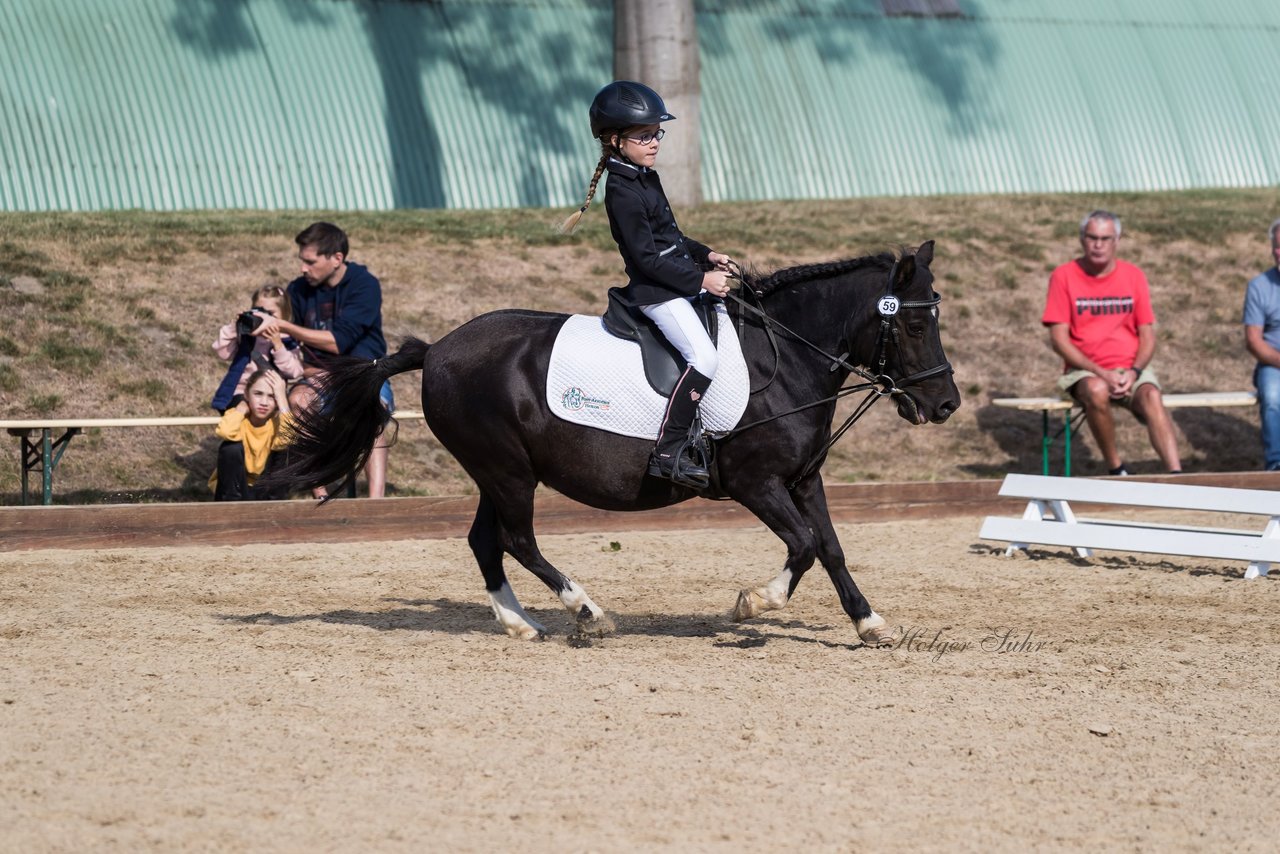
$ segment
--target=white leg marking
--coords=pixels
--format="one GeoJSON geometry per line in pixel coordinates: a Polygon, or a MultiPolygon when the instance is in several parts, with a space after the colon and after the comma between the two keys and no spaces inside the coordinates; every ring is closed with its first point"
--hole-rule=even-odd
{"type": "Polygon", "coordinates": [[[603,637],[613,633],[617,628],[609,617],[575,581],[570,581],[569,586],[560,596],[560,600],[578,622],[578,637],[590,636],[603,637]]]}
{"type": "Polygon", "coordinates": [[[518,639],[533,640],[546,635],[545,628],[532,619],[521,606],[507,582],[498,591],[490,593],[491,605],[496,618],[508,634],[518,639]]]}
{"type": "Polygon", "coordinates": [[[758,591],[767,604],[769,610],[782,609],[787,603],[793,574],[789,569],[785,569],[767,585],[758,591]]]}
{"type": "Polygon", "coordinates": [[[559,595],[564,606],[575,618],[580,615],[581,609],[585,606],[596,620],[604,617],[604,611],[597,606],[577,583],[570,579],[568,588],[559,595]]]}

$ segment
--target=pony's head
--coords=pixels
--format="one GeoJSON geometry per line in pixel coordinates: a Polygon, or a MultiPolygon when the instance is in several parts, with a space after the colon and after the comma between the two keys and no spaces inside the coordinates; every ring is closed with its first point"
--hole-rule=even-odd
{"type": "Polygon", "coordinates": [[[927,241],[913,253],[904,252],[893,264],[887,277],[885,291],[876,298],[860,335],[866,336],[869,328],[875,328],[875,348],[866,362],[872,373],[883,375],[885,385],[891,388],[900,416],[915,424],[944,422],[962,404],[960,394],[953,380],[953,372],[942,347],[939,325],[939,296],[933,289],[934,278],[929,266],[933,259],[934,241],[927,241]]]}
{"type": "Polygon", "coordinates": [[[763,275],[751,268],[740,275],[750,297],[767,306],[770,314],[801,329],[825,346],[829,359],[841,353],[838,365],[861,366],[863,377],[870,376],[885,394],[893,394],[900,416],[914,424],[944,422],[961,404],[940,339],[938,320],[939,296],[933,291],[933,276],[929,268],[933,255],[934,241],[927,241],[914,253],[906,251],[793,267],[763,275]],[[819,313],[813,309],[816,303],[824,307],[819,313]]]}

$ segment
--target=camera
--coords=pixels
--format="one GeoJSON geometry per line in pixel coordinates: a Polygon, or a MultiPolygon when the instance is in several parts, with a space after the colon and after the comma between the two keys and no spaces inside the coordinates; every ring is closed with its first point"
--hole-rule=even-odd
{"type": "Polygon", "coordinates": [[[239,336],[252,335],[257,328],[262,323],[264,311],[260,307],[256,307],[241,313],[238,317],[236,323],[236,331],[239,336]]]}

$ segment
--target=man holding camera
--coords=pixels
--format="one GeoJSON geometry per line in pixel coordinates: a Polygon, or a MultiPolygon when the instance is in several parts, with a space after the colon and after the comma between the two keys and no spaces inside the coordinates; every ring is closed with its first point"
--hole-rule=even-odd
{"type": "MultiPolygon", "coordinates": [[[[289,402],[294,412],[309,408],[321,392],[328,359],[335,355],[354,356],[373,360],[385,357],[387,350],[382,326],[380,282],[364,266],[348,260],[349,246],[347,235],[337,225],[316,221],[295,237],[302,275],[287,286],[294,322],[268,316],[254,334],[262,336],[281,330],[301,343],[304,356],[304,378],[290,391],[289,402]]],[[[366,468],[370,498],[384,497],[388,448],[380,444],[373,449],[366,468]]],[[[388,382],[382,389],[382,403],[394,412],[394,399],[388,382]]]]}

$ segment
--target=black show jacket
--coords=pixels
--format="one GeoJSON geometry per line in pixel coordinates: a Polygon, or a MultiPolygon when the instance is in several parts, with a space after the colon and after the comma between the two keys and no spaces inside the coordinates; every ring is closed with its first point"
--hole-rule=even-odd
{"type": "Polygon", "coordinates": [[[606,164],[608,172],[605,204],[612,235],[622,256],[629,281],[624,293],[635,305],[651,305],[682,297],[696,296],[702,289],[703,272],[698,265],[708,263],[710,248],[680,233],[657,173],[611,157],[606,164]]]}

